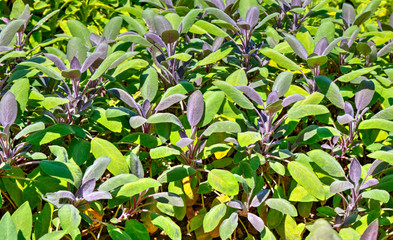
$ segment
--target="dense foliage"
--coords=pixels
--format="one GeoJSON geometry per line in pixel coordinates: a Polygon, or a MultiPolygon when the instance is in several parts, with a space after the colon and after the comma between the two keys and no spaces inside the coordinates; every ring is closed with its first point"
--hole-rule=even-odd
{"type": "Polygon", "coordinates": [[[388,239],[393,233],[393,28],[392,2],[379,0],[348,3],[332,0],[181,0],[35,1],[0,1],[0,93],[0,239],[163,239],[327,239],[358,239],[365,240],[388,239]]]}

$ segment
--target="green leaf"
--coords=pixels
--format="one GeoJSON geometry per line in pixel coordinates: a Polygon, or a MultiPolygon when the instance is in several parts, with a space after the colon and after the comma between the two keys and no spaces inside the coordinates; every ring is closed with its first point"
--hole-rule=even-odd
{"type": "Polygon", "coordinates": [[[207,22],[203,20],[199,20],[193,24],[189,31],[192,33],[199,34],[204,34],[208,33],[218,37],[227,37],[228,35],[227,33],[215,25],[209,22],[207,22]]]}
{"type": "Polygon", "coordinates": [[[208,136],[209,136],[214,133],[221,132],[233,133],[237,133],[241,132],[241,129],[238,123],[231,121],[219,121],[221,122],[216,122],[210,125],[203,133],[203,135],[208,136]]]}
{"type": "Polygon", "coordinates": [[[324,55],[320,56],[316,56],[308,58],[307,61],[308,65],[311,67],[321,66],[325,64],[328,60],[328,58],[324,55]]]}
{"type": "Polygon", "coordinates": [[[222,203],[221,203],[210,209],[210,210],[205,216],[203,220],[203,228],[206,233],[213,231],[218,225],[223,217],[224,217],[227,209],[226,205],[222,203]]]}
{"type": "Polygon", "coordinates": [[[192,57],[192,55],[185,53],[177,53],[179,54],[175,54],[167,58],[167,60],[176,59],[180,60],[184,62],[185,62],[189,61],[192,57]]]}
{"type": "Polygon", "coordinates": [[[35,68],[39,70],[43,73],[47,75],[49,77],[57,80],[61,80],[62,78],[60,74],[56,71],[51,69],[52,68],[45,67],[44,65],[34,62],[30,61],[26,61],[21,63],[17,66],[27,66],[33,68],[35,68]]]}
{"type": "Polygon", "coordinates": [[[348,82],[353,80],[358,77],[369,73],[373,71],[378,68],[380,67],[378,66],[373,66],[375,67],[364,68],[357,70],[351,72],[343,75],[338,78],[339,81],[344,82],[348,82]]]}
{"type": "Polygon", "coordinates": [[[333,22],[331,21],[324,21],[318,28],[317,32],[314,38],[314,43],[317,44],[321,38],[325,37],[327,38],[329,43],[331,43],[335,38],[335,26],[333,22]]]}
{"type": "Polygon", "coordinates": [[[145,147],[152,148],[156,147],[162,144],[159,138],[149,134],[137,132],[128,135],[119,141],[122,143],[130,143],[140,145],[145,147]]]}
{"type": "Polygon", "coordinates": [[[130,236],[132,236],[132,240],[149,240],[150,238],[149,233],[145,226],[141,223],[136,220],[132,219],[128,220],[127,220],[125,224],[125,232],[130,236]]]}
{"type": "MultiPolygon", "coordinates": [[[[20,17],[23,12],[25,8],[25,4],[24,4],[23,0],[17,0],[13,3],[11,12],[9,17],[11,18],[9,19],[16,19],[20,17]]],[[[28,6],[27,4],[27,9],[29,9],[28,6]]]]}
{"type": "Polygon", "coordinates": [[[23,113],[27,105],[27,104],[29,97],[30,84],[28,79],[26,78],[21,78],[23,79],[18,79],[18,80],[14,82],[10,90],[13,93],[18,104],[19,110],[23,113]]]}
{"type": "Polygon", "coordinates": [[[106,156],[110,157],[111,161],[108,166],[108,169],[112,174],[117,175],[124,173],[129,173],[129,170],[124,157],[117,147],[115,146],[110,142],[106,140],[96,137],[91,140],[91,151],[95,158],[106,156]]]}
{"type": "Polygon", "coordinates": [[[27,137],[26,141],[34,145],[42,145],[50,142],[61,137],[71,134],[73,134],[79,137],[85,137],[85,135],[84,131],[80,128],[76,126],[72,126],[67,124],[58,124],[51,126],[41,131],[32,134],[27,137]]]}
{"type": "Polygon", "coordinates": [[[234,175],[230,172],[226,170],[216,169],[214,169],[208,173],[208,181],[211,186],[216,190],[229,196],[233,196],[239,193],[239,186],[237,181],[234,175]]]}
{"type": "Polygon", "coordinates": [[[89,38],[90,32],[84,24],[76,20],[72,19],[67,21],[67,25],[70,32],[73,37],[77,37],[83,40],[84,44],[85,45],[91,47],[91,44],[89,38]]]}
{"type": "Polygon", "coordinates": [[[60,220],[60,224],[63,230],[64,230],[68,233],[74,238],[78,235],[80,235],[79,226],[81,222],[81,217],[79,213],[79,210],[72,205],[70,204],[65,204],[60,208],[58,212],[58,216],[60,220]]]}
{"type": "Polygon", "coordinates": [[[122,51],[117,51],[106,57],[106,58],[100,65],[91,77],[90,80],[95,80],[99,77],[110,67],[112,63],[118,59],[123,55],[126,53],[122,51]]]}
{"type": "Polygon", "coordinates": [[[16,33],[20,28],[26,21],[27,20],[21,19],[17,19],[19,20],[14,20],[10,22],[4,27],[0,33],[0,46],[7,46],[10,44],[16,33]]]}
{"type": "Polygon", "coordinates": [[[187,13],[187,14],[182,20],[180,24],[181,26],[181,30],[180,34],[184,34],[188,32],[192,26],[197,16],[201,11],[201,9],[194,9],[187,13]]]}
{"type": "Polygon", "coordinates": [[[293,217],[296,217],[298,214],[296,208],[288,201],[284,199],[274,198],[270,198],[265,201],[267,205],[271,208],[281,212],[284,214],[287,214],[293,217]]]}
{"type": "Polygon", "coordinates": [[[82,180],[82,173],[79,167],[78,166],[71,163],[65,163],[58,161],[56,161],[44,160],[40,162],[40,168],[47,174],[54,177],[59,177],[57,178],[63,179],[72,184],[76,187],[79,187],[82,180]]]}
{"type": "Polygon", "coordinates": [[[143,36],[146,32],[144,28],[138,21],[131,17],[126,15],[121,15],[121,16],[129,25],[129,29],[135,30],[138,34],[143,36]]]}
{"type": "Polygon", "coordinates": [[[342,109],[344,109],[344,100],[340,92],[340,90],[338,86],[326,76],[320,76],[316,77],[316,82],[319,88],[334,105],[342,109]]]}
{"type": "Polygon", "coordinates": [[[148,100],[151,102],[153,101],[156,95],[158,88],[158,76],[156,71],[154,68],[150,67],[142,73],[141,80],[141,88],[140,90],[143,98],[148,100]]]}
{"type": "Polygon", "coordinates": [[[111,191],[119,187],[132,182],[138,181],[139,179],[138,177],[132,174],[121,174],[110,178],[98,187],[99,192],[100,191],[111,191]]]}
{"type": "Polygon", "coordinates": [[[294,62],[285,56],[275,50],[269,48],[265,48],[260,50],[260,52],[266,56],[271,59],[275,62],[280,66],[287,69],[295,71],[298,70],[300,70],[300,67],[294,62]]]}
{"type": "Polygon", "coordinates": [[[243,147],[247,146],[256,142],[262,139],[262,138],[260,134],[261,133],[255,132],[247,131],[249,132],[244,132],[238,133],[238,141],[240,146],[243,147]]]}
{"type": "Polygon", "coordinates": [[[234,232],[238,225],[238,216],[237,212],[235,212],[231,214],[229,218],[225,219],[220,226],[219,231],[221,239],[226,239],[230,238],[233,232],[234,232]]]}
{"type": "Polygon", "coordinates": [[[376,200],[381,202],[386,203],[389,201],[390,196],[388,192],[384,190],[377,189],[374,189],[364,192],[361,194],[363,198],[367,198],[376,200]]]}
{"type": "Polygon", "coordinates": [[[160,147],[154,148],[150,150],[150,155],[152,159],[156,159],[163,158],[173,155],[180,155],[180,152],[177,150],[176,149],[164,146],[160,147]]]}
{"type": "Polygon", "coordinates": [[[111,239],[122,240],[133,240],[128,234],[116,227],[112,225],[107,225],[108,232],[111,238],[111,239]]]}
{"type": "Polygon", "coordinates": [[[133,182],[129,183],[128,183],[121,187],[119,191],[116,195],[116,197],[131,197],[144,191],[150,188],[153,188],[161,186],[161,183],[154,179],[148,178],[143,178],[133,182]]]}
{"type": "Polygon", "coordinates": [[[80,166],[81,165],[88,160],[88,159],[90,155],[90,149],[91,147],[89,142],[85,140],[77,138],[73,138],[70,143],[68,151],[70,160],[73,160],[76,164],[80,166]]]}
{"type": "Polygon", "coordinates": [[[244,70],[243,69],[239,69],[234,72],[230,74],[226,80],[226,82],[233,86],[244,85],[248,85],[248,81],[247,76],[244,70]]]}
{"type": "Polygon", "coordinates": [[[196,67],[201,66],[209,65],[210,64],[216,63],[220,60],[225,57],[232,52],[233,48],[227,48],[226,50],[220,49],[210,54],[202,60],[197,63],[196,67]]]}
{"type": "Polygon", "coordinates": [[[48,110],[49,110],[55,107],[69,103],[69,100],[65,98],[55,97],[46,97],[41,103],[40,102],[41,106],[48,110]]]}
{"type": "Polygon", "coordinates": [[[254,106],[250,100],[246,97],[238,90],[230,84],[226,82],[222,81],[214,81],[213,84],[214,85],[219,88],[224,92],[226,93],[229,98],[241,107],[247,109],[253,109],[254,106]]]}
{"type": "Polygon", "coordinates": [[[386,162],[393,165],[393,152],[389,152],[380,150],[381,151],[376,151],[367,155],[369,157],[374,159],[378,159],[386,162]]]}
{"type": "Polygon", "coordinates": [[[358,129],[378,129],[383,130],[389,132],[393,132],[393,122],[391,121],[386,120],[382,119],[368,119],[370,120],[365,120],[360,122],[358,129]]]}
{"type": "Polygon", "coordinates": [[[371,119],[376,119],[374,118],[389,120],[393,120],[393,106],[389,106],[391,107],[388,107],[380,111],[373,116],[372,117],[371,119]]]}
{"type": "Polygon", "coordinates": [[[71,63],[74,57],[76,57],[81,65],[86,59],[87,57],[87,52],[86,45],[87,45],[81,38],[77,37],[73,37],[68,41],[67,48],[67,55],[66,55],[69,62],[71,63]]]}
{"type": "Polygon", "coordinates": [[[309,237],[310,240],[342,240],[341,238],[335,230],[331,227],[330,223],[323,219],[317,219],[312,226],[309,237]]]}
{"type": "Polygon", "coordinates": [[[208,91],[203,95],[205,104],[204,113],[200,124],[201,126],[205,126],[211,122],[217,113],[220,108],[225,97],[225,93],[221,91],[208,91]]]}
{"type": "Polygon", "coordinates": [[[312,195],[317,198],[321,200],[325,200],[325,195],[321,181],[318,178],[309,168],[298,162],[293,161],[288,164],[288,169],[291,175],[295,180],[296,182],[302,186],[312,195]]]}
{"type": "Polygon", "coordinates": [[[14,223],[15,223],[16,231],[18,234],[18,238],[20,239],[22,234],[23,238],[21,239],[31,239],[32,229],[33,225],[32,212],[28,201],[27,201],[19,207],[12,215],[11,217],[14,223]]]}
{"type": "Polygon", "coordinates": [[[117,36],[120,32],[121,26],[123,19],[119,16],[118,16],[110,19],[109,21],[105,26],[102,33],[103,37],[107,40],[115,40],[117,36]]]}
{"type": "Polygon", "coordinates": [[[219,19],[226,22],[234,27],[238,28],[237,27],[237,25],[235,21],[229,16],[224,12],[217,8],[210,7],[205,9],[208,13],[212,14],[219,19]]]}
{"type": "Polygon", "coordinates": [[[288,92],[289,89],[292,82],[293,76],[294,74],[291,72],[281,72],[277,77],[273,84],[272,91],[277,91],[279,96],[279,97],[284,96],[284,94],[288,92]]]}
{"type": "Polygon", "coordinates": [[[58,240],[62,239],[62,237],[68,232],[61,230],[60,231],[56,231],[52,232],[46,234],[40,238],[38,239],[41,240],[58,240]]]}
{"type": "Polygon", "coordinates": [[[180,227],[175,223],[168,217],[162,216],[156,213],[151,213],[150,218],[151,216],[152,222],[153,224],[164,231],[171,239],[176,240],[180,240],[182,235],[180,227]]]}
{"type": "Polygon", "coordinates": [[[340,164],[335,158],[326,152],[322,150],[316,149],[318,150],[313,150],[307,153],[308,155],[319,167],[330,175],[334,177],[344,177],[345,173],[340,164]]]}
{"type": "Polygon", "coordinates": [[[180,165],[178,166],[176,166],[163,172],[157,179],[160,183],[164,183],[177,181],[189,176],[190,176],[197,172],[196,171],[193,167],[180,165]]]}
{"type": "Polygon", "coordinates": [[[174,115],[170,113],[157,113],[153,115],[148,118],[147,123],[155,123],[153,124],[162,123],[172,123],[177,125],[182,128],[184,128],[182,124],[178,118],[174,115]]]}
{"type": "Polygon", "coordinates": [[[322,105],[306,104],[307,105],[302,105],[294,107],[291,108],[288,112],[288,118],[293,119],[299,119],[307,116],[311,116],[325,114],[331,113],[330,112],[326,107],[322,105]]]}
{"type": "Polygon", "coordinates": [[[0,239],[13,240],[17,240],[18,238],[17,229],[8,211],[3,216],[0,221],[0,239]]]}
{"type": "Polygon", "coordinates": [[[6,54],[2,57],[0,59],[0,63],[3,62],[8,59],[22,58],[26,56],[27,52],[21,51],[14,51],[10,52],[6,54]]]}
{"type": "Polygon", "coordinates": [[[34,233],[35,239],[39,239],[50,231],[53,214],[54,207],[52,204],[48,203],[46,203],[44,207],[40,213],[38,215],[37,219],[34,224],[34,233]]]}

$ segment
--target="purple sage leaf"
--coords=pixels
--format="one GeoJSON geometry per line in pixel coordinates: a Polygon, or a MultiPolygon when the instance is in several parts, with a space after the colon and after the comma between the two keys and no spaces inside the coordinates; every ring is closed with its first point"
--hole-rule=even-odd
{"type": "Polygon", "coordinates": [[[334,181],[330,186],[330,192],[333,193],[339,193],[344,191],[350,189],[354,188],[354,185],[351,183],[347,181],[342,181],[336,180],[338,181],[334,181]]]}
{"type": "Polygon", "coordinates": [[[187,146],[193,142],[194,142],[194,140],[189,138],[181,138],[180,140],[176,142],[176,145],[179,147],[183,147],[187,146]]]}
{"type": "Polygon", "coordinates": [[[314,53],[320,56],[324,54],[322,53],[326,50],[329,45],[329,43],[327,37],[324,37],[320,39],[314,48],[314,53]]]}
{"type": "Polygon", "coordinates": [[[189,98],[188,102],[187,111],[187,118],[191,126],[194,127],[199,123],[203,115],[204,109],[204,102],[202,93],[198,90],[194,91],[189,98]]]}
{"type": "Polygon", "coordinates": [[[266,105],[269,105],[278,101],[279,100],[279,96],[277,91],[272,91],[268,96],[266,101],[266,105]]]}
{"type": "Polygon", "coordinates": [[[345,113],[353,117],[354,117],[354,110],[352,106],[349,102],[345,102],[344,107],[344,109],[345,113]]]}
{"type": "Polygon", "coordinates": [[[250,205],[250,207],[257,207],[266,200],[270,192],[270,190],[269,189],[265,189],[261,191],[256,194],[252,201],[250,205]]]}
{"type": "Polygon", "coordinates": [[[157,34],[151,33],[147,33],[144,35],[146,39],[150,42],[154,44],[155,43],[157,43],[159,46],[164,48],[165,47],[165,43],[164,42],[157,34]]]}
{"type": "Polygon", "coordinates": [[[289,34],[285,34],[285,39],[291,47],[296,54],[300,57],[305,60],[307,60],[308,56],[307,50],[305,48],[299,40],[295,37],[289,34]]]}
{"type": "Polygon", "coordinates": [[[228,206],[232,208],[238,209],[240,210],[244,208],[243,203],[241,201],[237,200],[231,200],[228,202],[228,206]]]}
{"type": "Polygon", "coordinates": [[[304,100],[306,98],[303,95],[299,94],[295,94],[291,95],[287,97],[283,100],[282,105],[284,107],[286,107],[298,101],[304,100]]]}
{"type": "Polygon", "coordinates": [[[116,96],[125,103],[132,108],[138,109],[139,111],[139,107],[138,105],[135,101],[134,99],[130,94],[123,90],[118,88],[114,88],[107,90],[107,91],[115,95],[116,96]]]}
{"type": "Polygon", "coordinates": [[[262,232],[265,226],[265,225],[262,219],[256,215],[252,213],[248,213],[247,218],[248,220],[251,224],[258,232],[262,232]]]}
{"type": "Polygon", "coordinates": [[[160,102],[155,109],[156,111],[160,111],[164,110],[168,108],[174,104],[175,104],[185,99],[188,96],[181,94],[173,94],[166,98],[160,101],[160,102]]]}
{"type": "Polygon", "coordinates": [[[380,182],[376,179],[371,179],[365,182],[365,183],[360,186],[360,190],[362,190],[373,186],[378,184],[380,182]]]}
{"type": "Polygon", "coordinates": [[[16,100],[14,95],[12,92],[8,91],[2,98],[0,102],[0,122],[3,127],[7,127],[8,125],[12,125],[15,121],[17,116],[18,108],[16,100]]]}
{"type": "Polygon", "coordinates": [[[369,168],[367,172],[367,176],[373,175],[378,173],[382,171],[388,164],[388,163],[378,159],[376,159],[371,165],[369,168]]]}
{"type": "Polygon", "coordinates": [[[259,105],[265,106],[263,102],[263,101],[258,93],[251,87],[242,85],[239,85],[234,87],[242,92],[249,98],[255,102],[259,105]]]}
{"type": "Polygon", "coordinates": [[[339,116],[338,115],[337,120],[339,124],[344,125],[349,123],[353,121],[354,121],[354,119],[351,115],[347,114],[343,114],[345,115],[339,116]]]}
{"type": "Polygon", "coordinates": [[[371,101],[374,95],[375,89],[374,83],[371,81],[363,80],[360,84],[357,92],[355,96],[355,104],[358,111],[362,110],[366,107],[368,106],[368,105],[371,101]]]}
{"type": "Polygon", "coordinates": [[[355,20],[356,14],[354,7],[351,4],[345,3],[344,3],[342,7],[342,16],[345,23],[348,28],[355,20]]]}
{"type": "Polygon", "coordinates": [[[112,199],[112,195],[108,192],[104,191],[96,191],[91,193],[90,193],[83,196],[84,199],[89,202],[95,201],[103,199],[112,199]]]}
{"type": "Polygon", "coordinates": [[[374,221],[369,224],[369,225],[363,233],[360,239],[361,240],[377,240],[378,234],[378,230],[379,226],[378,219],[375,219],[374,221]]]}
{"type": "Polygon", "coordinates": [[[358,184],[359,181],[361,176],[361,166],[357,158],[353,158],[350,165],[349,174],[351,180],[356,184],[358,184]]]}
{"type": "Polygon", "coordinates": [[[258,7],[256,6],[252,6],[248,11],[246,16],[246,20],[247,22],[250,26],[252,28],[258,23],[259,19],[260,11],[258,7]]]}
{"type": "Polygon", "coordinates": [[[65,65],[61,59],[54,55],[49,53],[45,53],[44,55],[53,62],[60,71],[67,70],[66,66],[65,65]]]}

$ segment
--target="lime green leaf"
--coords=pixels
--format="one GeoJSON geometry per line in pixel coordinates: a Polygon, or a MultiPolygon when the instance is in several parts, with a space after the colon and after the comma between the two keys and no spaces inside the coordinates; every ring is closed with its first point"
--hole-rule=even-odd
{"type": "Polygon", "coordinates": [[[213,84],[219,88],[229,96],[229,98],[241,107],[247,109],[253,109],[254,106],[253,105],[251,101],[246,97],[238,90],[230,84],[226,82],[222,81],[214,81],[213,84]]]}
{"type": "Polygon", "coordinates": [[[129,183],[128,183],[121,187],[119,191],[116,195],[117,197],[122,196],[127,197],[131,197],[137,194],[150,188],[158,187],[162,185],[157,181],[157,180],[149,178],[143,178],[136,181],[129,183]]]}
{"type": "Polygon", "coordinates": [[[266,200],[266,204],[271,208],[281,212],[284,214],[287,214],[293,217],[296,217],[298,214],[296,208],[288,201],[284,199],[275,198],[271,198],[266,200]]]}
{"type": "Polygon", "coordinates": [[[239,190],[239,186],[237,181],[234,175],[230,172],[226,170],[217,169],[213,169],[208,175],[208,181],[211,186],[216,190],[227,195],[232,196],[238,194],[239,190]]]}
{"type": "Polygon", "coordinates": [[[275,50],[267,48],[263,48],[265,49],[261,49],[260,52],[271,59],[275,62],[280,66],[287,69],[295,71],[298,70],[300,70],[300,67],[294,62],[285,56],[281,54],[275,50]]]}
{"type": "Polygon", "coordinates": [[[247,146],[256,142],[262,139],[260,133],[256,132],[249,132],[251,131],[247,132],[238,133],[238,141],[240,146],[243,147],[247,146]]]}
{"type": "Polygon", "coordinates": [[[233,48],[229,48],[225,50],[221,49],[220,49],[210,54],[202,60],[198,62],[196,66],[203,66],[215,63],[219,61],[220,60],[225,57],[232,52],[233,48]]]}
{"type": "Polygon", "coordinates": [[[227,208],[225,204],[221,203],[222,204],[217,205],[210,209],[210,210],[205,216],[203,220],[203,227],[205,233],[210,232],[212,231],[217,227],[221,220],[224,216],[227,208]]]}
{"type": "Polygon", "coordinates": [[[330,175],[334,177],[344,177],[345,173],[340,164],[336,159],[326,152],[322,150],[316,149],[318,150],[313,150],[307,153],[309,156],[319,167],[330,175]]]}
{"type": "Polygon", "coordinates": [[[288,164],[288,169],[291,175],[295,180],[299,184],[305,188],[310,194],[317,198],[321,200],[325,200],[325,195],[321,181],[318,178],[311,170],[302,164],[298,162],[293,161],[288,164]]]}
{"type": "Polygon", "coordinates": [[[117,175],[124,173],[129,173],[128,167],[127,165],[124,157],[117,147],[115,146],[110,142],[104,139],[101,139],[97,137],[96,137],[92,139],[91,144],[91,151],[95,158],[106,156],[110,157],[111,161],[109,164],[107,169],[108,169],[112,174],[117,175]]]}

